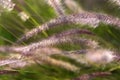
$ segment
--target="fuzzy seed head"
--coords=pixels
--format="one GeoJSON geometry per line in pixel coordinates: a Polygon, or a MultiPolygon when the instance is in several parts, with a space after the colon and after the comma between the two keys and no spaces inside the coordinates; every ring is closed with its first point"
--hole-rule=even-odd
{"type": "Polygon", "coordinates": [[[100,64],[104,64],[109,63],[113,61],[115,56],[112,51],[108,50],[101,49],[99,50],[91,50],[87,52],[89,53],[86,53],[85,57],[88,62],[93,63],[100,64]]]}
{"type": "Polygon", "coordinates": [[[17,15],[20,16],[21,20],[24,21],[28,20],[29,18],[29,17],[25,12],[21,12],[17,15]]]}
{"type": "Polygon", "coordinates": [[[0,0],[0,6],[4,8],[2,9],[7,9],[9,11],[13,10],[15,5],[11,0],[0,0]]]}

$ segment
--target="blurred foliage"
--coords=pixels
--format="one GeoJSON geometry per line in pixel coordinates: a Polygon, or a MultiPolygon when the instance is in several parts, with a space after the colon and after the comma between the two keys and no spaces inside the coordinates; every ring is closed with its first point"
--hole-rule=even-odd
{"type": "MultiPolygon", "coordinates": [[[[1,14],[0,19],[0,45],[13,45],[16,40],[22,35],[26,32],[38,26],[39,25],[44,23],[50,20],[51,19],[58,17],[57,16],[54,11],[52,7],[51,7],[43,0],[24,0],[24,2],[23,4],[19,2],[21,0],[13,0],[14,3],[23,11],[27,13],[30,17],[26,22],[22,21],[18,15],[19,13],[18,11],[14,10],[10,12],[6,11],[1,14]]],[[[76,72],[74,72],[68,71],[62,68],[51,65],[39,65],[39,64],[24,68],[16,70],[19,72],[16,74],[14,74],[0,75],[0,80],[69,80],[78,76],[82,74],[88,73],[96,71],[109,71],[114,65],[113,63],[112,67],[108,66],[103,66],[104,68],[99,67],[85,66],[76,62],[76,61],[66,57],[58,56],[53,56],[54,58],[64,60],[76,65],[76,66],[80,67],[80,71],[76,72]]],[[[78,25],[74,24],[70,25],[63,25],[59,27],[51,29],[45,32],[49,36],[55,33],[58,33],[64,30],[66,30],[72,28],[83,28],[88,29],[95,33],[98,37],[95,38],[96,40],[101,41],[101,42],[103,46],[104,47],[115,50],[120,51],[120,29],[116,28],[114,28],[115,26],[103,24],[104,23],[100,23],[99,27],[93,29],[88,25],[78,25]]],[[[82,8],[88,11],[102,12],[105,13],[110,14],[114,16],[120,17],[120,8],[114,4],[109,2],[106,0],[74,0],[77,1],[82,7],[82,8]]],[[[119,80],[120,78],[119,73],[120,75],[120,69],[118,68],[112,72],[115,73],[111,76],[103,78],[97,78],[93,80],[119,80]]],[[[62,44],[57,46],[65,50],[73,50],[81,48],[81,46],[72,44],[68,44],[66,45],[62,44]]],[[[23,45],[37,41],[38,41],[43,38],[44,38],[48,37],[43,33],[44,34],[40,34],[27,41],[25,41],[23,45]]]]}

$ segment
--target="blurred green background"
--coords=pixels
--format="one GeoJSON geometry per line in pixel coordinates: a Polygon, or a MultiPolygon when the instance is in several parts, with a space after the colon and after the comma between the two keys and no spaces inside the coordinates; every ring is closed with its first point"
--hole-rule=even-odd
{"type": "MultiPolygon", "coordinates": [[[[57,17],[57,16],[53,8],[44,1],[48,1],[47,0],[20,0],[13,0],[14,3],[23,11],[27,13],[30,17],[26,22],[22,21],[18,15],[20,12],[16,10],[9,11],[5,10],[1,13],[0,20],[0,45],[13,45],[23,34],[39,25],[43,24],[48,21],[52,19],[57,17]]],[[[93,80],[119,80],[120,78],[119,74],[120,74],[119,64],[112,64],[105,66],[100,67],[86,66],[76,62],[75,60],[61,56],[52,56],[52,57],[65,61],[69,62],[81,68],[79,72],[72,72],[56,66],[50,65],[41,65],[37,64],[32,66],[16,70],[20,73],[16,74],[14,74],[0,75],[0,80],[70,80],[83,74],[92,72],[101,71],[107,71],[117,66],[117,67],[113,72],[113,74],[114,75],[103,78],[96,78],[93,80]]],[[[21,45],[25,45],[38,41],[43,38],[46,38],[51,35],[55,33],[59,33],[59,32],[73,28],[89,29],[91,31],[97,35],[97,37],[93,37],[94,39],[99,41],[103,47],[117,51],[119,54],[120,44],[120,29],[115,26],[111,25],[107,25],[102,23],[100,23],[98,27],[94,28],[88,25],[78,25],[74,24],[62,25],[51,29],[46,31],[46,32],[48,36],[44,35],[43,33],[31,38],[28,40],[22,43],[21,45]]],[[[115,3],[110,2],[107,0],[73,0],[80,5],[82,9],[88,11],[92,12],[105,13],[116,17],[120,17],[120,9],[118,5],[115,5],[115,3]]],[[[57,47],[64,49],[65,50],[73,50],[81,48],[81,46],[72,44],[69,44],[65,45],[61,45],[57,47]]],[[[66,12],[66,14],[71,14],[75,12],[73,11],[63,4],[65,6],[63,6],[66,12]]],[[[84,36],[81,37],[85,37],[90,38],[92,37],[82,35],[84,36]]]]}

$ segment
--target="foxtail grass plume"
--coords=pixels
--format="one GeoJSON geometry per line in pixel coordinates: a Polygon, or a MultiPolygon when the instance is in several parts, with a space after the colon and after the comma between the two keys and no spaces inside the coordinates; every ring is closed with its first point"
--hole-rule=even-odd
{"type": "Polygon", "coordinates": [[[47,0],[46,2],[51,6],[53,7],[55,11],[58,15],[58,16],[62,16],[66,14],[65,13],[64,9],[62,5],[62,1],[61,3],[62,0],[47,0]]]}
{"type": "Polygon", "coordinates": [[[15,70],[10,70],[4,69],[6,70],[0,70],[0,75],[9,74],[18,74],[20,72],[15,70]]]}
{"type": "Polygon", "coordinates": [[[115,17],[104,14],[99,13],[95,13],[83,12],[84,13],[74,14],[75,15],[62,16],[58,18],[50,20],[50,21],[38,27],[31,30],[22,36],[17,42],[17,43],[21,43],[23,41],[28,39],[37,34],[41,32],[49,29],[50,28],[56,27],[57,25],[66,24],[70,24],[74,23],[79,24],[88,24],[94,27],[94,28],[101,22],[106,23],[104,24],[109,24],[114,25],[118,27],[120,27],[120,19],[115,17]]]}
{"type": "Polygon", "coordinates": [[[106,64],[111,62],[114,61],[116,56],[113,51],[108,50],[104,49],[93,49],[91,50],[87,50],[89,51],[85,54],[85,58],[89,63],[102,64],[106,64]]]}
{"type": "Polygon", "coordinates": [[[43,48],[37,48],[39,49],[35,50],[35,53],[38,53],[38,55],[42,54],[46,54],[44,55],[48,56],[56,54],[61,54],[62,52],[63,51],[57,48],[51,47],[45,47],[43,48]]]}
{"type": "Polygon", "coordinates": [[[21,60],[15,59],[7,59],[5,60],[0,60],[0,66],[8,65],[13,63],[17,63],[21,62],[21,60]]]}
{"type": "Polygon", "coordinates": [[[97,77],[104,77],[109,76],[113,73],[109,72],[93,72],[95,73],[85,74],[84,74],[77,78],[73,79],[74,80],[90,80],[97,77]]]}
{"type": "Polygon", "coordinates": [[[14,3],[10,0],[0,0],[0,6],[4,8],[2,9],[7,9],[9,11],[13,10],[15,5],[15,3],[14,3]]]}
{"type": "Polygon", "coordinates": [[[70,36],[78,34],[84,34],[93,35],[93,33],[91,33],[91,32],[87,30],[73,29],[71,30],[70,30],[57,34],[50,37],[49,38],[36,43],[33,43],[27,46],[23,47],[21,47],[22,50],[21,51],[26,54],[27,53],[28,53],[37,49],[41,47],[42,48],[43,47],[55,45],[65,42],[72,42],[75,40],[71,38],[70,37],[70,36]]]}
{"type": "Polygon", "coordinates": [[[48,64],[57,66],[71,71],[78,71],[80,69],[74,65],[73,65],[68,62],[63,61],[52,58],[48,56],[46,56],[44,54],[38,55],[34,56],[34,61],[35,59],[38,64],[40,62],[41,65],[41,62],[46,63],[48,64]]]}
{"type": "Polygon", "coordinates": [[[100,65],[104,65],[108,63],[110,63],[114,61],[118,60],[119,57],[117,56],[116,55],[113,51],[108,50],[104,49],[99,49],[95,48],[97,49],[90,49],[80,50],[67,52],[66,51],[65,56],[69,56],[68,57],[73,59],[80,63],[90,65],[94,65],[95,64],[100,65]]]}
{"type": "Polygon", "coordinates": [[[78,42],[76,43],[80,42],[78,43],[85,42],[85,44],[93,44],[91,43],[90,42],[90,41],[86,39],[82,39],[78,38],[79,39],[75,38],[74,40],[75,34],[77,36],[79,34],[83,34],[92,35],[93,37],[93,33],[91,33],[91,32],[87,30],[75,29],[70,29],[72,30],[65,31],[58,34],[56,34],[46,39],[44,39],[41,41],[34,43],[31,44],[26,46],[20,46],[22,47],[18,46],[14,47],[13,45],[13,47],[5,46],[1,46],[0,49],[1,52],[7,52],[5,51],[9,52],[22,53],[25,55],[26,54],[30,54],[30,52],[32,52],[40,48],[42,48],[55,45],[59,44],[65,42],[63,43],[68,42],[78,42]]]}
{"type": "Polygon", "coordinates": [[[9,51],[12,52],[24,53],[27,54],[25,53],[29,54],[29,52],[33,51],[39,48],[50,46],[59,44],[63,42],[71,42],[75,39],[69,38],[72,36],[78,34],[82,34],[93,35],[93,33],[91,33],[91,32],[87,30],[76,29],[73,29],[66,31],[52,36],[48,38],[38,42],[30,44],[31,45],[20,47],[6,47],[8,46],[4,47],[5,46],[1,47],[0,46],[0,51],[3,52],[9,51]]]}

